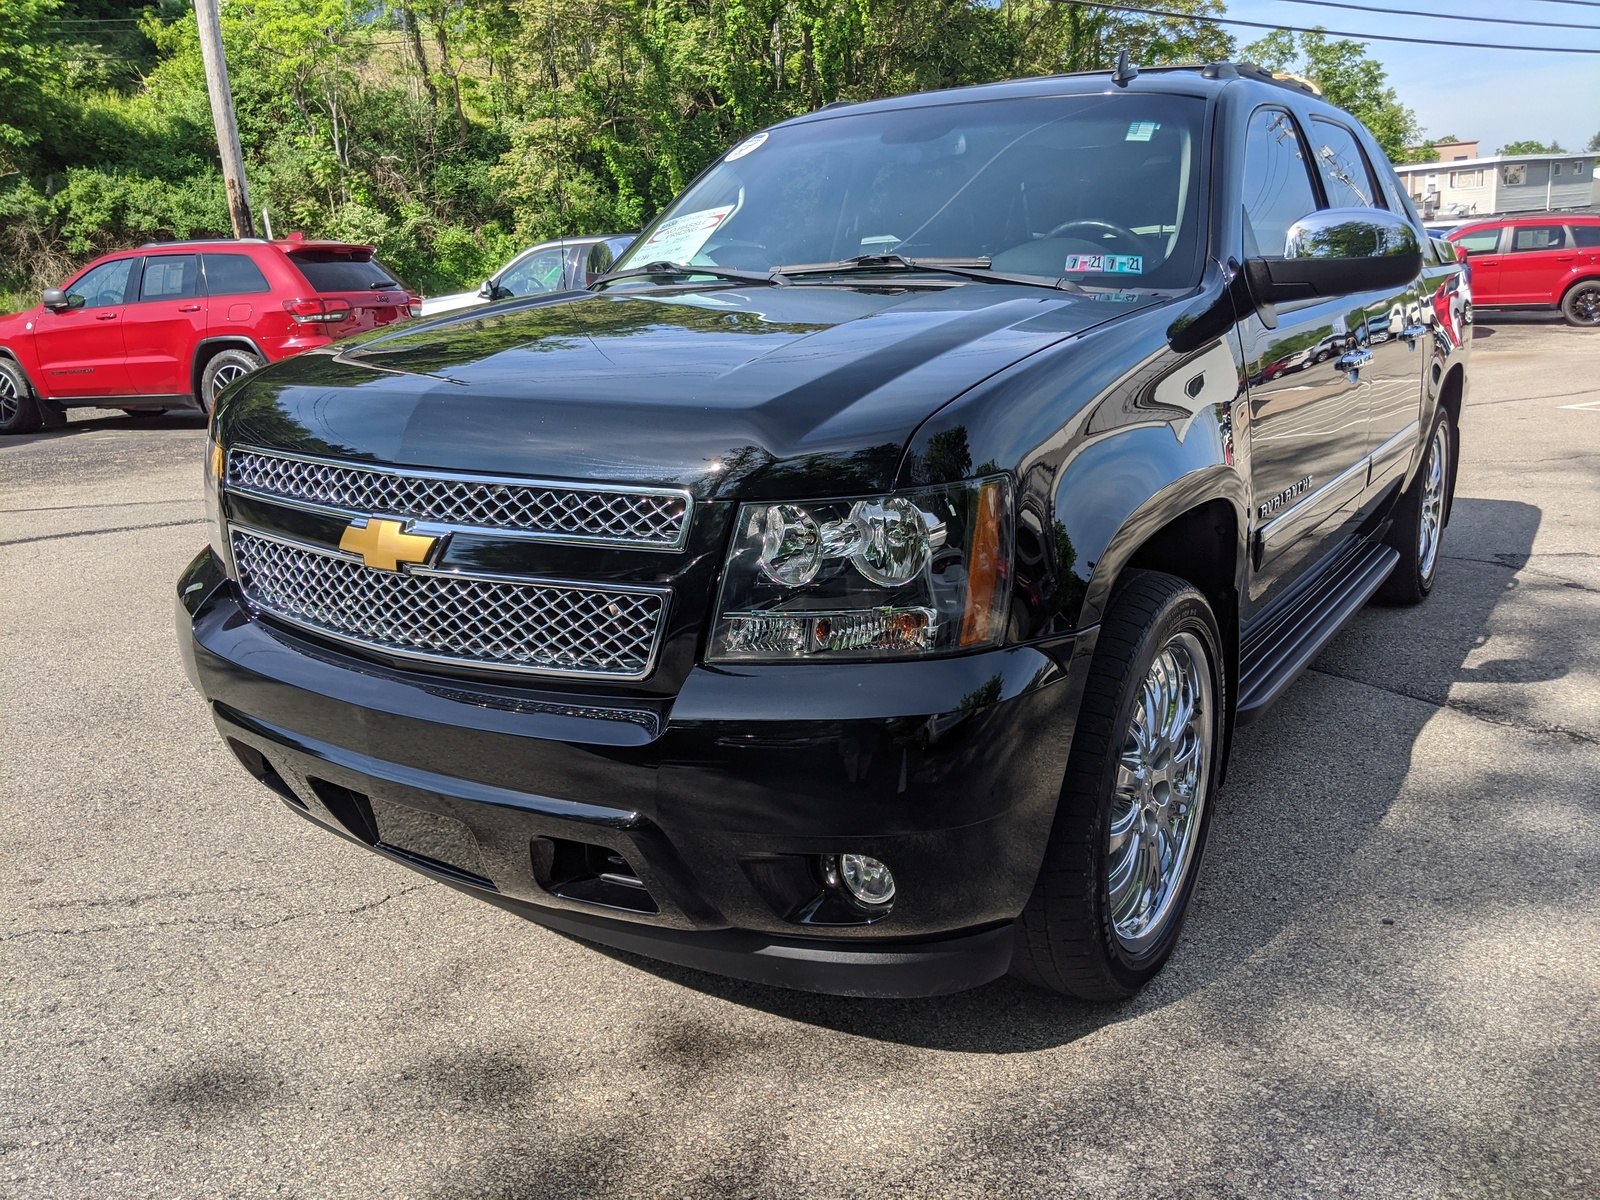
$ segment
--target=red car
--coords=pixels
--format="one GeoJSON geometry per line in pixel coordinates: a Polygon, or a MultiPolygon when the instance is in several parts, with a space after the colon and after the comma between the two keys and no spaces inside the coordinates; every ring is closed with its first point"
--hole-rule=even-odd
{"type": "Polygon", "coordinates": [[[122,407],[132,413],[154,413],[177,407],[210,411],[221,388],[254,369],[353,334],[409,318],[421,301],[373,257],[373,247],[291,238],[284,240],[220,240],[156,243],[97,259],[61,288],[46,290],[41,307],[0,318],[0,433],[23,433],[62,422],[68,406],[122,407]]]}
{"type": "Polygon", "coordinates": [[[1600,327],[1600,216],[1552,213],[1525,216],[1490,219],[1461,226],[1447,234],[1447,239],[1465,251],[1470,258],[1472,303],[1475,308],[1559,308],[1572,326],[1600,327]]]}

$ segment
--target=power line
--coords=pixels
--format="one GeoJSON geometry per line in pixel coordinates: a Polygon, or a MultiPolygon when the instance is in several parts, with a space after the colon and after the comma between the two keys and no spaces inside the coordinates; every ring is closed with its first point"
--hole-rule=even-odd
{"type": "Polygon", "coordinates": [[[1382,41],[1463,49],[1483,49],[1573,54],[1600,55],[1600,48],[1581,48],[1478,43],[1333,30],[1320,27],[1306,27],[1212,16],[1155,8],[1138,7],[1095,0],[1063,0],[1082,7],[1207,23],[1303,33],[1317,33],[1329,36],[1367,41],[1382,41]]]}
{"type": "Polygon", "coordinates": [[[1451,13],[1436,13],[1397,9],[1380,9],[1333,0],[1282,0],[1282,2],[1318,7],[1342,9],[1386,16],[1410,17],[1519,26],[1528,26],[1561,29],[1600,30],[1600,26],[1505,18],[1477,16],[1451,13]]]}

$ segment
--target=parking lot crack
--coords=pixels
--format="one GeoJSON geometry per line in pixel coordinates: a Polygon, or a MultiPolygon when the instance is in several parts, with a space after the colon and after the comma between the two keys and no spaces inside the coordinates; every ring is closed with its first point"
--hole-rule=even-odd
{"type": "Polygon", "coordinates": [[[0,546],[9,546],[56,540],[153,529],[207,524],[206,518],[182,520],[97,529],[62,532],[0,541],[0,546]]]}
{"type": "Polygon", "coordinates": [[[1449,709],[1485,723],[1558,738],[1575,744],[1600,745],[1600,737],[1586,732],[1548,723],[1519,720],[1480,705],[1448,696],[1442,703],[1431,697],[1414,693],[1399,687],[1388,686],[1317,667],[1310,667],[1308,671],[1439,708],[1449,709]]]}
{"type": "Polygon", "coordinates": [[[356,916],[372,911],[398,898],[429,888],[442,886],[430,881],[398,889],[372,901],[344,909],[309,909],[290,912],[272,919],[254,922],[233,918],[199,916],[126,924],[108,923],[86,927],[48,928],[23,930],[0,937],[0,944],[44,937],[82,937],[111,932],[146,931],[175,927],[211,927],[222,926],[245,931],[258,931],[309,918],[356,916]]]}
{"type": "MultiPolygon", "coordinates": [[[[1529,566],[1529,556],[1514,554],[1497,554],[1492,558],[1484,558],[1450,555],[1443,556],[1453,561],[1468,562],[1503,567],[1519,573],[1523,572],[1553,580],[1566,587],[1594,594],[1600,594],[1600,589],[1552,572],[1529,566]]],[[[1575,552],[1570,554],[1552,555],[1542,555],[1539,557],[1595,557],[1585,552],[1575,552]]]]}

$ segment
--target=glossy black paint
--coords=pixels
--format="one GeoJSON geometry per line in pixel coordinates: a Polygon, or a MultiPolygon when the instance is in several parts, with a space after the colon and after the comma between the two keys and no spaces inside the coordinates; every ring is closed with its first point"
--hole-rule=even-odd
{"type": "MultiPolygon", "coordinates": [[[[251,375],[221,401],[212,429],[220,441],[375,463],[689,489],[697,505],[683,552],[558,546],[476,533],[451,536],[442,566],[671,588],[670,622],[656,671],[634,684],[429,672],[317,642],[247,613],[214,553],[202,553],[180,582],[179,632],[189,673],[242,762],[303,815],[422,871],[568,932],[728,973],[832,991],[913,994],[983,982],[1033,885],[1051,823],[1098,624],[1128,568],[1162,569],[1191,579],[1208,596],[1224,634],[1230,719],[1243,680],[1254,716],[1371,587],[1389,510],[1420,464],[1423,434],[1440,404],[1459,409],[1465,383],[1461,269],[1427,238],[1418,279],[1353,297],[1273,305],[1252,293],[1239,216],[1244,124],[1259,105],[1338,116],[1313,96],[1230,72],[1144,71],[1125,90],[1200,95],[1209,101],[1201,175],[1208,264],[1191,293],[1091,293],[923,279],[763,287],[721,283],[562,293],[486,306],[302,355],[251,375]],[[720,668],[702,662],[733,515],[741,501],[865,495],[1000,472],[1012,478],[1016,543],[1005,648],[927,661],[720,668]],[[1308,429],[1285,421],[1295,402],[1268,367],[1290,332],[1375,324],[1398,303],[1405,335],[1376,339],[1368,378],[1317,376],[1308,429]],[[603,911],[540,886],[535,839],[564,839],[620,854],[647,887],[656,913],[603,911]],[[892,865],[900,890],[890,913],[872,921],[816,899],[819,854],[868,852],[892,865]],[[877,974],[847,954],[883,943],[916,968],[877,974]],[[777,959],[831,966],[777,971],[759,946],[789,946],[777,959]]],[[[345,521],[230,494],[225,516],[320,545],[337,546],[345,521]]],[[[855,110],[1113,89],[1104,75],[1036,80],[879,102],[855,110]]]]}

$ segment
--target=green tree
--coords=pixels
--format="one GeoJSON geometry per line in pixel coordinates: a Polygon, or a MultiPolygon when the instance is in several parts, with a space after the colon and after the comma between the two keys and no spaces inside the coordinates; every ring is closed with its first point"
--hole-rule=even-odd
{"type": "Polygon", "coordinates": [[[1330,40],[1321,30],[1296,34],[1286,30],[1277,30],[1244,48],[1242,55],[1271,70],[1285,72],[1306,78],[1318,87],[1329,102],[1352,113],[1362,121],[1392,161],[1405,161],[1406,147],[1418,141],[1422,130],[1414,112],[1401,103],[1381,63],[1367,55],[1364,43],[1348,39],[1330,40]]]}
{"type": "Polygon", "coordinates": [[[1591,137],[1585,147],[1586,152],[1600,152],[1600,132],[1597,133],[1591,137]]]}
{"type": "Polygon", "coordinates": [[[1496,152],[1499,155],[1559,154],[1567,152],[1556,142],[1545,143],[1535,140],[1521,140],[1512,142],[1500,147],[1496,152]]]}

